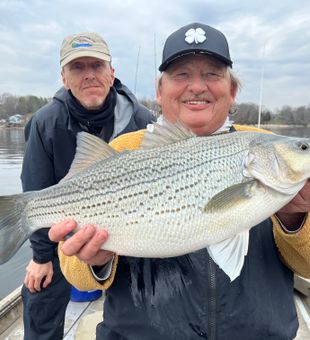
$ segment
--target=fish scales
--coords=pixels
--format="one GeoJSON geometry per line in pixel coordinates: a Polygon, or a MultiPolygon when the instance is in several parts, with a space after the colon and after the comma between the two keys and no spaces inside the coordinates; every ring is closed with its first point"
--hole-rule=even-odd
{"type": "Polygon", "coordinates": [[[68,176],[59,184],[41,191],[0,198],[0,261],[5,261],[24,241],[16,239],[10,247],[1,239],[6,229],[15,230],[25,238],[32,232],[43,227],[49,227],[54,223],[67,218],[74,218],[80,226],[91,223],[108,231],[109,237],[103,248],[123,255],[143,257],[167,257],[181,255],[206,247],[210,255],[232,280],[239,274],[248,245],[248,230],[277,211],[294,197],[310,176],[310,164],[309,139],[275,136],[252,132],[242,132],[218,135],[211,137],[195,137],[189,135],[180,140],[174,134],[174,128],[169,127],[168,138],[164,127],[156,126],[162,145],[152,145],[152,135],[146,132],[145,137],[150,137],[151,148],[117,154],[95,137],[84,134],[78,136],[77,154],[68,176]],[[219,250],[230,258],[237,259],[235,268],[222,262],[222,255],[217,255],[219,250]],[[99,149],[94,151],[94,158],[89,155],[89,149],[93,150],[95,144],[99,149]],[[20,217],[10,211],[19,210],[20,217]]]}
{"type": "MultiPolygon", "coordinates": [[[[97,167],[92,169],[54,190],[32,202],[33,206],[28,206],[33,213],[40,207],[41,213],[40,222],[45,225],[50,225],[50,215],[56,220],[67,218],[75,218],[81,226],[90,220],[97,225],[107,229],[110,235],[119,237],[127,232],[143,238],[141,233],[145,233],[144,242],[150,233],[161,242],[169,240],[175,243],[182,236],[184,240],[199,231],[199,224],[184,232],[182,225],[198,218],[202,212],[206,201],[216,193],[222,190],[228,183],[233,184],[240,180],[240,170],[246,149],[242,144],[229,143],[223,138],[223,147],[219,139],[218,146],[214,143],[203,143],[200,138],[184,141],[178,145],[174,144],[159,148],[148,150],[147,156],[145,152],[129,153],[123,156],[126,160],[126,167],[116,159],[105,163],[104,171],[98,171],[97,167]],[[54,208],[57,204],[61,206],[61,210],[55,215],[54,208]],[[164,229],[159,231],[157,226],[159,219],[164,229]],[[119,225],[126,221],[124,228],[119,233],[119,225]],[[227,164],[231,167],[233,171],[227,171],[227,164]],[[165,228],[170,224],[174,224],[174,228],[165,228]],[[227,158],[224,166],[223,157],[227,158]],[[218,156],[221,150],[225,151],[218,156]]],[[[30,223],[37,219],[36,215],[29,215],[30,223]]]]}

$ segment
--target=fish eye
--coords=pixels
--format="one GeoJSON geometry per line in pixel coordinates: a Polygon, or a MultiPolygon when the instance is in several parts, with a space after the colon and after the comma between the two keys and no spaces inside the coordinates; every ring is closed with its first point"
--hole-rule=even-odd
{"type": "Polygon", "coordinates": [[[306,151],[304,150],[309,150],[309,144],[300,142],[298,146],[301,150],[306,151]]]}

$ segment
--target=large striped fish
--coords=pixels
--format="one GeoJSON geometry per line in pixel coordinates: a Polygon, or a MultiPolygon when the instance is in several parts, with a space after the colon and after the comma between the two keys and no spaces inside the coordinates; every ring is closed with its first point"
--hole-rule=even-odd
{"type": "Polygon", "coordinates": [[[154,123],[154,131],[145,133],[143,149],[129,152],[118,153],[100,139],[86,133],[78,134],[76,156],[68,175],[57,185],[38,191],[0,197],[0,263],[7,261],[33,232],[41,228],[50,227],[53,223],[72,217],[82,226],[87,223],[92,223],[108,231],[109,237],[103,248],[121,255],[144,257],[172,257],[192,252],[206,247],[214,260],[233,280],[240,274],[248,247],[249,229],[273,214],[290,201],[304,185],[310,175],[310,139],[298,138],[252,132],[238,132],[199,138],[178,124],[165,123],[163,127],[154,123]]]}

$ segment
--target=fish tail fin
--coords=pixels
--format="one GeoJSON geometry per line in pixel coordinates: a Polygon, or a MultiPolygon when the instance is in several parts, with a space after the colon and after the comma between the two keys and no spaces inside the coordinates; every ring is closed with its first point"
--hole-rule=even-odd
{"type": "Polygon", "coordinates": [[[6,196],[0,196],[0,264],[7,262],[17,251],[21,246],[28,238],[31,235],[32,231],[30,227],[26,222],[24,211],[26,205],[29,200],[29,196],[31,196],[31,192],[14,195],[6,196]]]}

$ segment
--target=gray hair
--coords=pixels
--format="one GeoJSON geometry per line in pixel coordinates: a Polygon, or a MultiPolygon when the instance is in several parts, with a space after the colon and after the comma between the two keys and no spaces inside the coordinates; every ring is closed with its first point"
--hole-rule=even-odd
{"type": "Polygon", "coordinates": [[[234,89],[236,89],[237,92],[241,91],[242,85],[242,83],[240,79],[230,67],[227,67],[227,70],[229,74],[231,81],[231,83],[234,89]]]}

